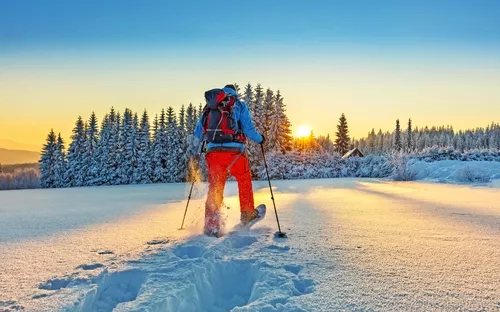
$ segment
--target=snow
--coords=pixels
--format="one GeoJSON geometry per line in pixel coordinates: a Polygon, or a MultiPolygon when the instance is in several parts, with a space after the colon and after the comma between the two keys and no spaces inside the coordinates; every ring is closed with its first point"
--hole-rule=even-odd
{"type": "Polygon", "coordinates": [[[416,173],[416,180],[426,180],[444,183],[462,183],[481,182],[485,183],[493,180],[500,179],[500,162],[492,161],[471,161],[449,160],[443,160],[432,162],[420,161],[415,161],[410,165],[410,169],[416,173]]]}
{"type": "MultiPolygon", "coordinates": [[[[282,229],[289,235],[287,239],[274,237],[277,227],[266,181],[255,182],[256,202],[267,204],[268,215],[250,231],[231,232],[219,239],[201,236],[205,184],[198,184],[188,212],[186,230],[179,231],[189,184],[165,184],[41,190],[7,191],[0,193],[0,273],[0,311],[228,311],[317,311],[350,310],[419,311],[500,310],[500,193],[497,188],[420,182],[394,182],[371,179],[320,179],[306,180],[272,181],[282,229]]],[[[239,217],[236,184],[231,181],[226,189],[224,213],[229,230],[236,225],[239,217]]]]}

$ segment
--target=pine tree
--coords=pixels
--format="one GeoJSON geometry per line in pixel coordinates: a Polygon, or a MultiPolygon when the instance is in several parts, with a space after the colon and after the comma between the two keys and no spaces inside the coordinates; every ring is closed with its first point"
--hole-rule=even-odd
{"type": "Polygon", "coordinates": [[[381,129],[379,129],[379,131],[377,135],[377,149],[379,154],[383,154],[385,152],[384,147],[385,149],[384,142],[384,135],[381,129]]]}
{"type": "Polygon", "coordinates": [[[373,154],[376,153],[376,137],[374,128],[373,127],[370,133],[369,133],[367,141],[368,145],[368,148],[369,152],[373,154]]]}
{"type": "Polygon", "coordinates": [[[168,155],[167,148],[166,122],[165,117],[165,111],[163,108],[157,123],[158,125],[156,130],[156,134],[153,143],[153,164],[154,168],[153,177],[153,182],[158,183],[163,183],[168,181],[168,176],[167,161],[168,155]]]}
{"type": "Polygon", "coordinates": [[[78,186],[83,186],[84,184],[85,178],[83,170],[83,166],[85,147],[85,140],[84,123],[80,115],[78,118],[71,137],[72,141],[69,146],[67,158],[67,169],[65,175],[65,185],[69,187],[78,186]]]}
{"type": "Polygon", "coordinates": [[[196,125],[196,119],[195,115],[196,115],[194,106],[190,103],[187,108],[186,111],[186,131],[188,135],[192,135],[194,132],[196,125]]]}
{"type": "Polygon", "coordinates": [[[240,86],[236,83],[232,84],[234,85],[236,93],[239,95],[240,93],[240,86]]]}
{"type": "Polygon", "coordinates": [[[260,133],[264,133],[265,123],[265,115],[263,114],[264,102],[264,93],[261,85],[259,84],[258,84],[255,89],[255,101],[253,107],[253,117],[254,123],[256,130],[260,133]]]}
{"type": "Polygon", "coordinates": [[[101,124],[101,128],[94,157],[95,161],[94,170],[93,175],[92,173],[93,178],[90,182],[91,185],[103,185],[110,184],[109,167],[108,169],[109,164],[110,144],[111,129],[110,118],[106,113],[101,124]]]}
{"type": "Polygon", "coordinates": [[[394,149],[398,152],[400,152],[402,149],[401,135],[401,131],[400,126],[399,119],[397,119],[396,122],[395,138],[394,149]]]}
{"type": "Polygon", "coordinates": [[[271,125],[270,133],[268,135],[269,146],[269,150],[282,152],[283,153],[292,149],[292,144],[291,125],[288,118],[286,114],[286,107],[284,103],[284,100],[279,90],[278,90],[275,97],[274,113],[272,118],[271,125]]]}
{"type": "Polygon", "coordinates": [[[413,139],[412,128],[412,124],[411,117],[408,122],[407,135],[407,152],[410,153],[413,151],[413,139]]]}
{"type": "Polygon", "coordinates": [[[150,131],[149,118],[146,110],[144,110],[141,120],[138,132],[137,157],[138,158],[137,165],[134,170],[134,183],[139,184],[146,184],[151,183],[152,171],[152,159],[151,148],[150,131]]]}
{"type": "Polygon", "coordinates": [[[42,188],[54,188],[58,182],[55,179],[56,152],[57,146],[55,132],[51,129],[47,137],[46,144],[42,147],[41,157],[39,161],[40,181],[42,188]]]}
{"type": "Polygon", "coordinates": [[[113,117],[113,121],[111,127],[110,151],[109,160],[109,179],[110,185],[117,185],[121,184],[122,172],[121,166],[123,162],[123,142],[121,136],[121,128],[122,122],[120,113],[117,111],[113,117]]]}
{"type": "Polygon", "coordinates": [[[177,123],[177,119],[174,111],[172,107],[168,107],[167,112],[167,155],[167,182],[176,182],[180,181],[183,177],[182,176],[185,171],[185,164],[180,164],[179,161],[181,157],[182,149],[182,142],[177,123]]]}
{"type": "Polygon", "coordinates": [[[60,132],[58,135],[54,156],[55,158],[54,173],[54,177],[55,187],[65,187],[65,181],[64,177],[66,170],[66,157],[64,149],[65,149],[64,142],[62,138],[60,132]]]}
{"type": "Polygon", "coordinates": [[[97,157],[96,157],[98,141],[98,124],[97,117],[93,111],[87,124],[86,131],[85,143],[83,159],[82,167],[82,171],[84,174],[84,185],[94,185],[95,180],[98,174],[97,169],[98,171],[97,157]]]}
{"type": "Polygon", "coordinates": [[[153,122],[153,139],[156,138],[158,131],[159,127],[159,123],[158,114],[155,114],[155,116],[153,122]]]}
{"type": "Polygon", "coordinates": [[[339,119],[339,124],[337,125],[337,129],[335,143],[337,149],[339,153],[343,155],[344,154],[348,151],[349,143],[350,141],[347,121],[345,116],[343,112],[341,116],[339,119]]]}
{"type": "Polygon", "coordinates": [[[179,127],[183,132],[186,131],[186,113],[184,105],[182,105],[180,110],[179,117],[179,123],[178,125],[179,127]]]}
{"type": "Polygon", "coordinates": [[[129,109],[125,109],[121,126],[120,137],[119,141],[121,147],[120,151],[121,151],[119,166],[120,170],[119,176],[120,184],[130,184],[134,179],[133,175],[135,166],[137,166],[136,144],[137,124],[134,128],[134,119],[132,111],[129,109]]]}
{"type": "Polygon", "coordinates": [[[204,109],[204,107],[200,102],[197,112],[197,116],[196,120],[198,120],[202,117],[204,109]]]}
{"type": "Polygon", "coordinates": [[[265,145],[265,149],[268,150],[274,149],[274,147],[276,144],[276,135],[279,133],[274,133],[271,136],[271,127],[273,126],[273,122],[276,122],[277,116],[276,117],[275,97],[273,92],[271,89],[267,89],[263,108],[263,115],[264,119],[263,130],[262,134],[268,139],[265,145]]]}
{"type": "Polygon", "coordinates": [[[186,180],[187,172],[187,166],[189,158],[188,149],[188,136],[186,132],[186,126],[184,125],[185,113],[182,107],[179,116],[179,124],[177,128],[177,135],[179,146],[179,151],[177,154],[178,174],[175,181],[182,182],[186,180]]]}
{"type": "Polygon", "coordinates": [[[243,100],[246,104],[252,116],[254,116],[254,97],[253,90],[251,84],[247,84],[247,85],[245,88],[243,99],[243,100]]]}

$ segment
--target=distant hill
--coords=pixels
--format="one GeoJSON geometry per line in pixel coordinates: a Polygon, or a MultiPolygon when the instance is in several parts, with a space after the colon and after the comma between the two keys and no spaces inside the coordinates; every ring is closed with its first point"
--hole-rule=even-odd
{"type": "Polygon", "coordinates": [[[36,152],[40,151],[41,147],[41,145],[39,146],[17,142],[9,139],[1,138],[0,139],[0,148],[2,148],[12,150],[32,151],[36,152]]]}
{"type": "Polygon", "coordinates": [[[6,165],[13,164],[34,163],[38,161],[40,157],[40,153],[36,152],[21,150],[13,150],[2,148],[0,148],[0,163],[6,165]]]}

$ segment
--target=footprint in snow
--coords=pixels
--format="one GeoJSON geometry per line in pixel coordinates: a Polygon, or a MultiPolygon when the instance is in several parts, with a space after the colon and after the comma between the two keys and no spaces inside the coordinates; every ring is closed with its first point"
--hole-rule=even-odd
{"type": "Polygon", "coordinates": [[[147,245],[155,245],[166,244],[170,242],[168,239],[155,239],[157,240],[152,240],[147,242],[147,245]]]}
{"type": "Polygon", "coordinates": [[[109,250],[104,250],[106,251],[99,251],[98,254],[101,255],[105,255],[114,254],[114,252],[109,250]]]}
{"type": "Polygon", "coordinates": [[[173,251],[174,255],[180,258],[185,259],[191,259],[198,258],[202,256],[205,250],[205,248],[201,246],[195,245],[178,245],[173,251]]]}
{"type": "Polygon", "coordinates": [[[89,270],[93,270],[99,268],[104,267],[104,265],[100,263],[97,263],[93,264],[83,264],[76,267],[76,269],[89,270]]]}
{"type": "Polygon", "coordinates": [[[239,249],[240,248],[244,248],[249,246],[256,242],[257,242],[257,238],[252,236],[232,236],[234,237],[229,237],[227,240],[231,248],[235,248],[239,249]]]}
{"type": "Polygon", "coordinates": [[[39,285],[38,289],[49,290],[58,290],[79,284],[80,284],[84,283],[88,281],[87,279],[79,278],[65,277],[67,278],[56,278],[48,280],[45,282],[39,285]]]}
{"type": "Polygon", "coordinates": [[[265,247],[266,249],[280,251],[289,251],[290,249],[290,247],[288,246],[268,245],[270,246],[265,247]]]}
{"type": "Polygon", "coordinates": [[[135,300],[143,283],[145,282],[147,275],[145,271],[134,269],[129,270],[120,271],[107,274],[97,282],[97,290],[94,292],[89,292],[82,301],[87,304],[90,311],[112,311],[118,304],[135,300]]]}
{"type": "Polygon", "coordinates": [[[297,265],[285,265],[284,268],[287,271],[292,273],[296,275],[300,274],[299,273],[302,269],[302,267],[297,265]]]}

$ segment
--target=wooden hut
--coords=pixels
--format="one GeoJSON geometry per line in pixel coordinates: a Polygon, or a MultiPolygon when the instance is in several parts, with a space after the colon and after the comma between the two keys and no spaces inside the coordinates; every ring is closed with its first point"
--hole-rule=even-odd
{"type": "Polygon", "coordinates": [[[364,157],[364,154],[357,148],[355,148],[349,151],[342,157],[343,159],[353,157],[364,157]]]}

